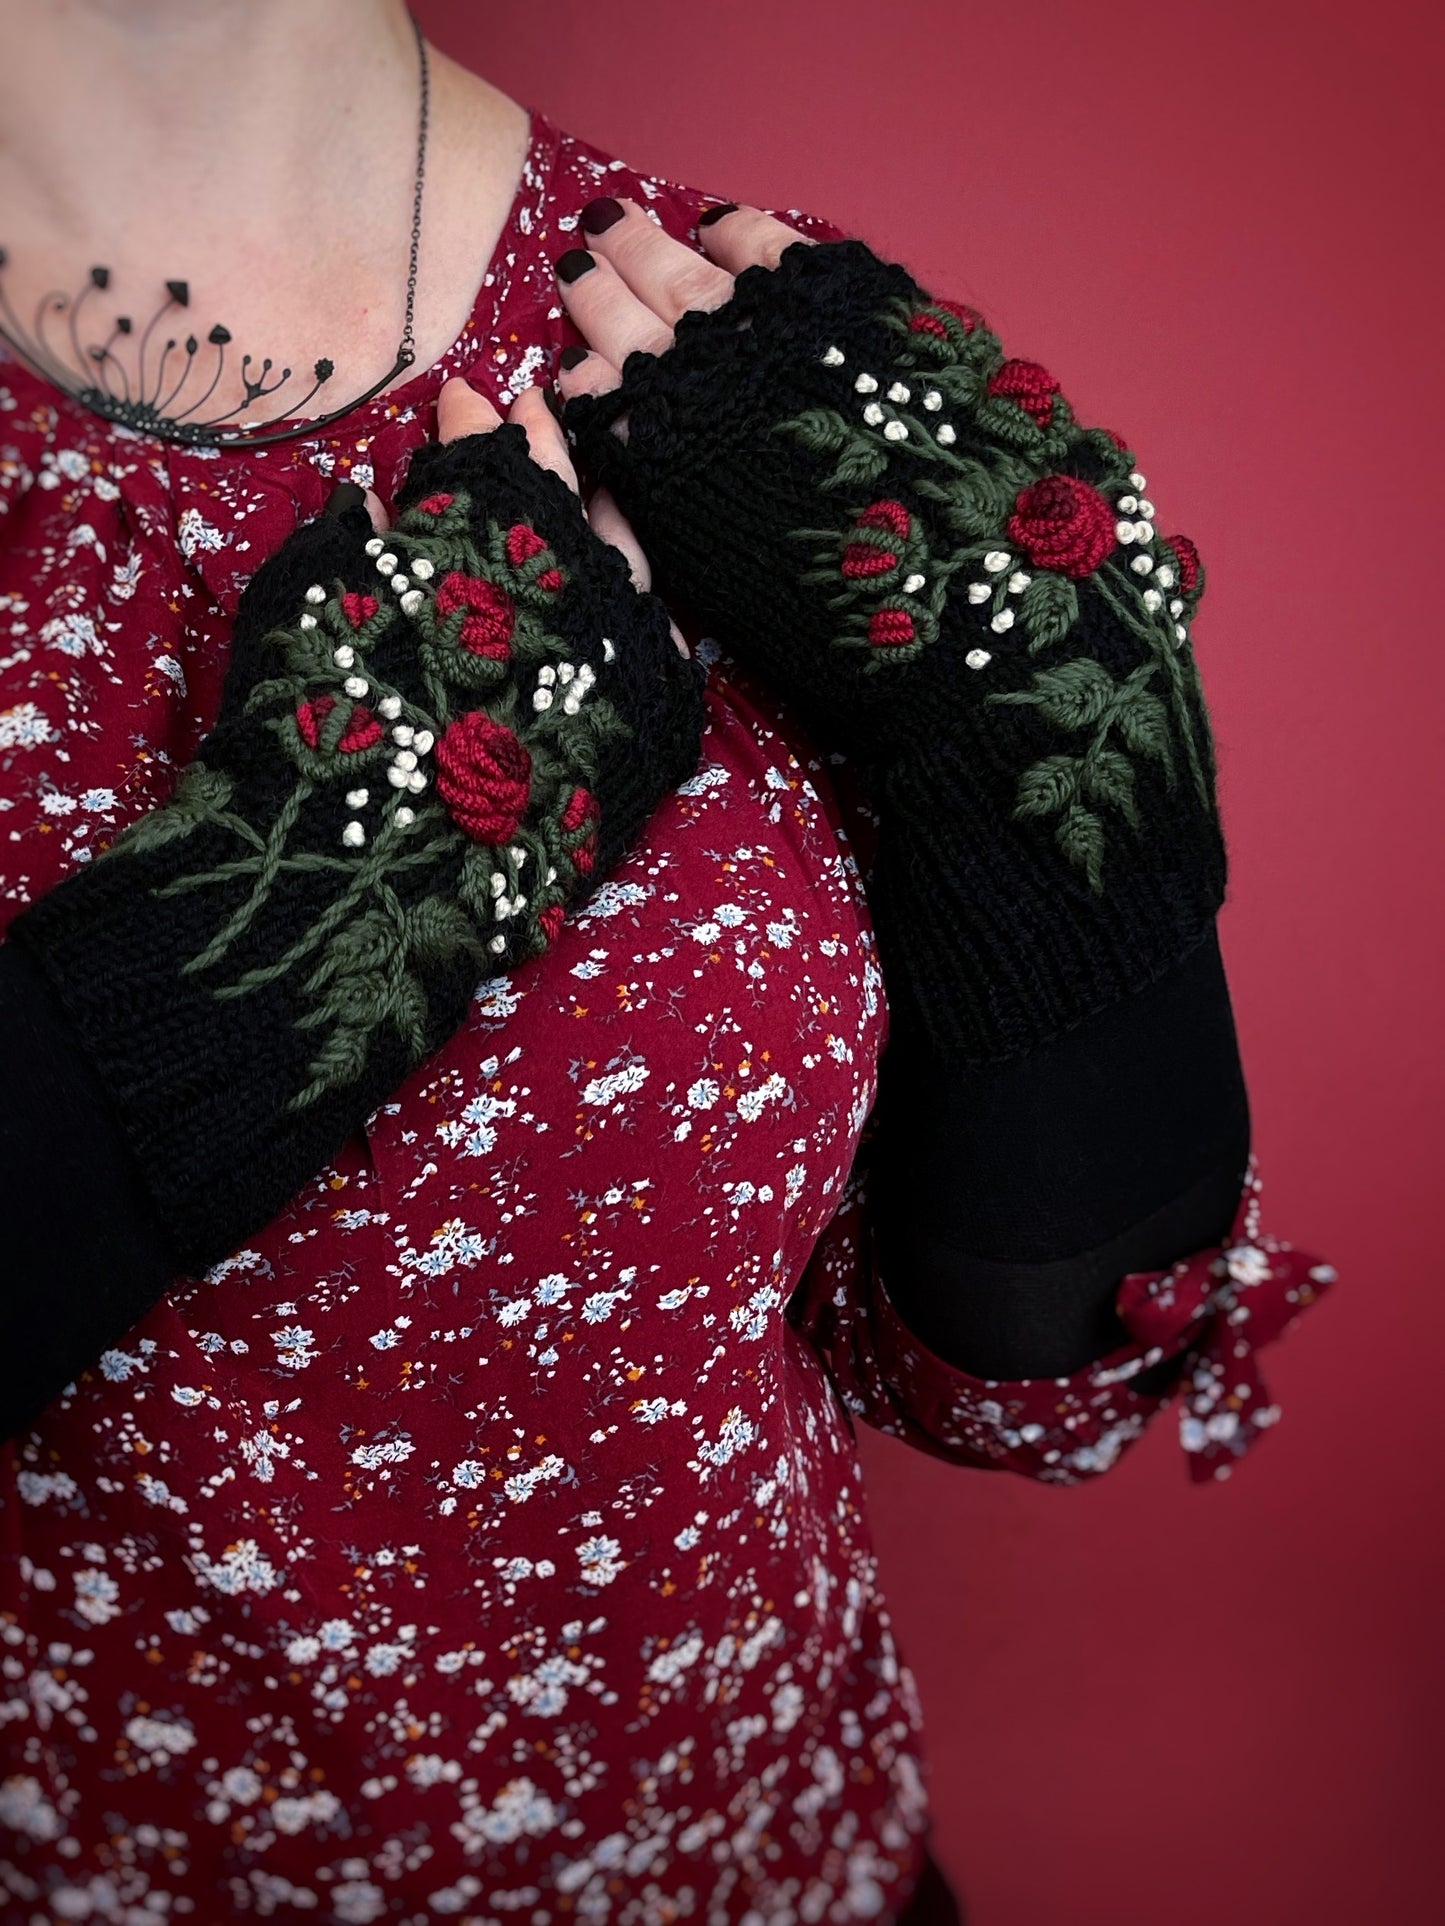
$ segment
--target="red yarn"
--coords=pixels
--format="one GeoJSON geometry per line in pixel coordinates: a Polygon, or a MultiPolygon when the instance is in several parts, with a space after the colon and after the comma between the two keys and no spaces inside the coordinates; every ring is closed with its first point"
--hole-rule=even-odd
{"type": "Polygon", "coordinates": [[[537,921],[549,946],[554,943],[559,935],[565,919],[563,905],[553,904],[540,912],[537,921]]]}
{"type": "Polygon", "coordinates": [[[1040,427],[1047,428],[1051,423],[1055,396],[1061,388],[1058,380],[1039,364],[1022,360],[1007,360],[988,381],[988,394],[1014,402],[1034,419],[1040,427]]]}
{"type": "Polygon", "coordinates": [[[453,571],[443,578],[437,589],[435,601],[438,615],[445,618],[461,608],[468,611],[459,628],[458,639],[468,651],[492,659],[508,659],[510,639],[515,625],[515,605],[504,591],[489,581],[453,571]]]}
{"type": "Polygon", "coordinates": [[[552,593],[561,589],[565,579],[560,569],[553,567],[542,572],[537,578],[537,586],[552,593]]]}
{"type": "Polygon", "coordinates": [[[600,820],[600,808],[595,797],[584,787],[575,788],[564,809],[561,820],[564,833],[571,835],[586,825],[591,825],[590,832],[580,845],[570,852],[571,861],[580,874],[589,875],[595,866],[597,847],[596,826],[600,820]]]}
{"type": "Polygon", "coordinates": [[[536,530],[524,523],[517,523],[509,529],[505,538],[505,551],[508,562],[514,568],[520,568],[527,560],[547,547],[547,542],[536,530]]]}
{"type": "Polygon", "coordinates": [[[1191,593],[1198,584],[1202,566],[1196,545],[1188,538],[1180,534],[1164,538],[1177,559],[1179,583],[1186,594],[1191,593]]]}
{"type": "Polygon", "coordinates": [[[848,579],[866,578],[889,572],[897,566],[898,556],[892,552],[879,550],[866,544],[852,543],[844,549],[841,573],[848,579]]]}
{"type": "Polygon", "coordinates": [[[342,608],[347,621],[354,630],[358,630],[376,614],[380,605],[377,599],[369,595],[357,592],[346,592],[342,598],[342,608]]]}
{"type": "Polygon", "coordinates": [[[1008,538],[1025,552],[1031,563],[1080,580],[1097,570],[1116,545],[1115,514],[1100,492],[1072,476],[1048,475],[1021,492],[1008,525],[1008,538]]]}
{"type": "Polygon", "coordinates": [[[857,526],[885,530],[901,541],[906,541],[911,531],[911,519],[908,511],[902,504],[894,500],[883,500],[866,507],[856,518],[857,526]]]}
{"type": "Polygon", "coordinates": [[[451,493],[437,492],[423,499],[418,505],[419,511],[432,515],[439,515],[452,505],[454,497],[451,493]]]}
{"type": "Polygon", "coordinates": [[[472,711],[455,720],[436,743],[437,788],[454,821],[472,840],[497,846],[514,838],[531,795],[532,760],[526,746],[509,730],[482,711],[472,711]]]}
{"type": "Polygon", "coordinates": [[[885,609],[875,613],[870,622],[868,632],[868,642],[875,647],[898,647],[912,642],[915,638],[915,626],[912,618],[906,611],[885,609]]]}
{"type": "MultiPolygon", "coordinates": [[[[971,333],[982,324],[982,317],[972,308],[947,300],[937,299],[931,302],[931,307],[944,309],[958,320],[966,333],[971,333]]],[[[911,316],[909,325],[912,332],[927,332],[939,338],[947,339],[947,328],[937,315],[926,310],[919,310],[911,316]]]]}
{"type": "MultiPolygon", "coordinates": [[[[349,721],[337,744],[338,752],[351,755],[371,748],[381,741],[384,733],[381,725],[364,704],[355,704],[352,709],[349,721]]],[[[322,726],[336,705],[333,696],[321,695],[299,706],[295,713],[298,730],[306,744],[314,750],[318,748],[322,726]]]]}

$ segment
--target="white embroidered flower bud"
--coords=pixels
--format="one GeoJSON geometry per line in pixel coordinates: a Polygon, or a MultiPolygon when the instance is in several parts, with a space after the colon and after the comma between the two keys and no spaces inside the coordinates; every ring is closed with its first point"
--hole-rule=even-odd
{"type": "Polygon", "coordinates": [[[402,703],[400,698],[394,695],[383,698],[379,703],[378,708],[381,716],[389,721],[394,720],[401,715],[402,703]]]}
{"type": "Polygon", "coordinates": [[[314,583],[305,591],[305,598],[307,602],[317,606],[326,600],[326,592],[323,586],[314,583]]]}
{"type": "Polygon", "coordinates": [[[422,605],[425,599],[421,590],[411,587],[401,598],[400,605],[404,613],[410,616],[415,615],[422,605]]]}
{"type": "Polygon", "coordinates": [[[916,594],[924,587],[926,578],[923,574],[914,572],[906,577],[903,584],[903,592],[909,594],[916,594]]]}
{"type": "Polygon", "coordinates": [[[1138,503],[1138,514],[1147,519],[1152,520],[1155,515],[1155,506],[1148,499],[1140,499],[1138,503]]]}
{"type": "Polygon", "coordinates": [[[1117,507],[1124,515],[1132,517],[1138,508],[1137,498],[1131,494],[1127,494],[1118,498],[1117,507]]]}
{"type": "Polygon", "coordinates": [[[576,672],[576,666],[569,662],[565,662],[557,664],[557,678],[560,683],[566,683],[572,680],[576,672]]]}
{"type": "Polygon", "coordinates": [[[1187,630],[1182,623],[1176,623],[1176,637],[1178,642],[1183,643],[1187,638],[1187,630]]]}
{"type": "Polygon", "coordinates": [[[602,642],[604,662],[611,663],[615,658],[615,648],[613,642],[608,638],[604,637],[602,642]]]}
{"type": "Polygon", "coordinates": [[[492,953],[500,954],[506,950],[506,940],[504,936],[498,935],[490,939],[488,947],[492,953]]]}
{"type": "Polygon", "coordinates": [[[493,897],[499,897],[504,894],[506,886],[506,879],[500,871],[492,871],[489,881],[490,890],[493,897]]]}
{"type": "Polygon", "coordinates": [[[1152,557],[1146,553],[1134,557],[1130,564],[1131,569],[1137,573],[1146,575],[1152,572],[1154,566],[1152,557]]]}
{"type": "Polygon", "coordinates": [[[357,674],[347,677],[343,685],[346,694],[355,699],[363,697],[368,693],[369,685],[365,679],[357,674]]]}
{"type": "Polygon", "coordinates": [[[347,791],[346,799],[347,805],[354,809],[361,809],[368,803],[369,793],[365,787],[347,791]]]}
{"type": "Polygon", "coordinates": [[[408,781],[408,773],[394,763],[386,769],[386,780],[394,787],[400,789],[407,787],[408,781]]]}
{"type": "Polygon", "coordinates": [[[1004,633],[1013,626],[1015,619],[1015,612],[1009,608],[1004,608],[992,617],[991,626],[995,632],[1004,633]]]}
{"type": "Polygon", "coordinates": [[[317,626],[316,617],[308,613],[303,613],[299,619],[299,627],[304,630],[314,630],[317,626]]]}
{"type": "Polygon", "coordinates": [[[922,404],[925,409],[931,412],[936,412],[942,407],[943,397],[938,389],[928,389],[922,397],[922,404]]]}
{"type": "Polygon", "coordinates": [[[413,741],[414,731],[411,725],[406,723],[399,723],[392,729],[391,734],[393,740],[399,747],[409,747],[413,741]]]}
{"type": "Polygon", "coordinates": [[[854,383],[855,391],[861,394],[870,394],[876,392],[879,384],[875,377],[867,373],[860,373],[854,383]]]}
{"type": "Polygon", "coordinates": [[[970,603],[976,605],[981,604],[989,600],[993,592],[991,586],[986,583],[972,583],[968,589],[968,598],[970,603]]]}
{"type": "Polygon", "coordinates": [[[885,426],[883,431],[885,439],[896,442],[907,439],[909,431],[905,423],[897,420],[890,420],[885,426]]]}
{"type": "Polygon", "coordinates": [[[952,445],[956,439],[956,431],[951,424],[942,423],[937,430],[937,440],[944,445],[952,445]]]}
{"type": "Polygon", "coordinates": [[[1002,551],[990,551],[983,557],[983,564],[986,570],[992,574],[998,574],[1010,568],[1012,563],[1012,555],[1002,551]]]}
{"type": "Polygon", "coordinates": [[[966,664],[971,670],[979,670],[985,667],[992,659],[991,653],[980,647],[969,650],[965,658],[966,664]]]}
{"type": "Polygon", "coordinates": [[[376,567],[379,572],[388,576],[396,569],[398,562],[397,555],[386,550],[377,556],[376,567]]]}
{"type": "Polygon", "coordinates": [[[363,846],[365,842],[365,828],[359,821],[354,820],[347,823],[343,829],[341,839],[344,845],[351,848],[355,848],[363,846]]]}
{"type": "Polygon", "coordinates": [[[394,758],[394,766],[408,772],[415,769],[417,765],[417,757],[412,749],[400,749],[394,758]]]}
{"type": "Polygon", "coordinates": [[[1140,520],[1134,523],[1135,539],[1141,543],[1148,543],[1152,541],[1155,531],[1150,523],[1145,520],[1140,520]]]}
{"type": "Polygon", "coordinates": [[[1175,573],[1172,567],[1167,564],[1161,564],[1155,572],[1157,580],[1160,586],[1166,589],[1172,588],[1175,583],[1175,573]]]}
{"type": "Polygon", "coordinates": [[[829,347],[821,358],[823,365],[832,367],[842,365],[845,360],[845,355],[841,349],[835,345],[829,347]]]}
{"type": "Polygon", "coordinates": [[[524,863],[528,854],[525,848],[510,844],[508,852],[519,869],[524,863]]]}
{"type": "Polygon", "coordinates": [[[415,812],[409,807],[404,805],[397,808],[394,813],[394,820],[400,825],[404,827],[411,825],[415,820],[415,812]]]}
{"type": "Polygon", "coordinates": [[[864,407],[862,418],[865,424],[871,426],[878,426],[883,422],[884,418],[883,410],[880,404],[873,402],[864,407]]]}
{"type": "Polygon", "coordinates": [[[433,733],[429,730],[423,729],[416,732],[413,738],[412,745],[419,755],[424,755],[430,752],[434,745],[435,739],[433,733]]]}
{"type": "Polygon", "coordinates": [[[400,596],[404,596],[410,586],[408,578],[399,572],[391,576],[391,585],[393,589],[400,596]]]}
{"type": "Polygon", "coordinates": [[[1141,472],[1133,471],[1128,478],[1131,486],[1138,491],[1142,491],[1147,485],[1146,478],[1141,472]]]}
{"type": "Polygon", "coordinates": [[[551,685],[556,679],[556,670],[551,664],[543,666],[538,673],[539,684],[551,685]]]}
{"type": "Polygon", "coordinates": [[[546,880],[549,885],[556,881],[557,873],[555,867],[549,866],[547,872],[546,880]]]}
{"type": "Polygon", "coordinates": [[[544,687],[540,687],[533,692],[532,702],[535,710],[539,712],[545,711],[551,706],[553,698],[551,690],[544,687]]]}
{"type": "Polygon", "coordinates": [[[407,775],[406,782],[407,789],[414,794],[420,794],[427,787],[427,778],[420,770],[414,770],[407,775]]]}
{"type": "Polygon", "coordinates": [[[1131,521],[1121,519],[1116,525],[1116,537],[1118,542],[1123,545],[1131,545],[1136,539],[1135,524],[1131,521]]]}
{"type": "Polygon", "coordinates": [[[911,397],[911,390],[901,381],[895,381],[887,391],[887,398],[896,404],[901,405],[907,404],[911,397]]]}
{"type": "Polygon", "coordinates": [[[1169,612],[1172,617],[1177,618],[1182,615],[1184,607],[1183,601],[1178,598],[1173,598],[1169,604],[1169,612]]]}
{"type": "Polygon", "coordinates": [[[1145,608],[1151,612],[1157,612],[1163,605],[1163,596],[1156,590],[1151,588],[1144,591],[1142,599],[1145,608]]]}
{"type": "Polygon", "coordinates": [[[1009,593],[1021,594],[1031,585],[1032,577],[1024,571],[1017,571],[1009,577],[1008,586],[1009,593]]]}
{"type": "Polygon", "coordinates": [[[374,558],[380,556],[385,546],[384,541],[379,537],[374,537],[365,544],[365,553],[370,557],[374,558]]]}
{"type": "Polygon", "coordinates": [[[434,563],[426,557],[415,557],[409,564],[412,576],[419,580],[429,580],[434,574],[434,563]]]}
{"type": "Polygon", "coordinates": [[[350,645],[343,644],[333,652],[333,663],[337,667],[346,671],[354,667],[355,657],[354,651],[350,645]]]}

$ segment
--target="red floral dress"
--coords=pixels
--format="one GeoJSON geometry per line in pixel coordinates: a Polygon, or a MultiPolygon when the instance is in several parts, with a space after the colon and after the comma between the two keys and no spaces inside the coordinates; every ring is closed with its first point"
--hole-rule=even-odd
{"type": "MultiPolygon", "coordinates": [[[[1092,1370],[1050,1385],[985,1385],[931,1356],[904,1329],[869,1261],[864,1146],[887,1013],[840,780],[760,686],[706,642],[708,724],[700,765],[545,957],[480,989],[469,1024],[255,1243],[173,1292],[0,1457],[0,1881],[10,1922],[250,1917],[334,1921],[836,1921],[892,1917],[914,1888],[927,1824],[916,1692],[891,1635],[864,1514],[854,1415],[961,1464],[997,1463],[1062,1483],[1106,1469],[1162,1405],[1127,1382],[1163,1349],[1193,1345],[1185,1430],[1196,1464],[1217,1473],[1274,1414],[1253,1378],[1249,1337],[1318,1291],[1327,1272],[1244,1223],[1237,1247],[1131,1283],[1140,1342],[1092,1370]]],[[[703,197],[626,169],[538,119],[512,212],[463,334],[437,365],[313,439],[255,451],[184,451],[102,423],[12,362],[0,366],[0,875],[6,918],[165,797],[217,711],[230,623],[244,580],[345,474],[391,496],[444,377],[465,372],[504,407],[571,335],[549,269],[597,192],[632,194],[688,238],[703,197]]]]}

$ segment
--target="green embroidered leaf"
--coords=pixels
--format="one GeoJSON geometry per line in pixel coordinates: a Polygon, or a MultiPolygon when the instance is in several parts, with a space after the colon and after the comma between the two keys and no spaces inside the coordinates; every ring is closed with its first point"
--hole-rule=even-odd
{"type": "Polygon", "coordinates": [[[414,1061],[419,1061],[427,1052],[426,1020],[428,1011],[427,997],[419,979],[408,971],[402,971],[394,977],[391,988],[389,1013],[392,1021],[405,1039],[414,1061]]]}
{"type": "Polygon", "coordinates": [[[1072,864],[1084,870],[1091,889],[1097,894],[1102,892],[1102,865],[1105,841],[1103,827],[1098,816],[1075,801],[1067,806],[1055,832],[1057,842],[1072,864]]]}
{"type": "Polygon", "coordinates": [[[485,956],[484,945],[471,920],[457,902],[439,897],[427,897],[410,908],[407,918],[407,929],[410,946],[418,961],[424,964],[443,964],[462,954],[471,954],[480,959],[485,956]]]}
{"type": "Polygon", "coordinates": [[[1020,780],[1013,814],[1017,818],[1023,818],[1055,814],[1074,798],[1082,765],[1078,759],[1062,754],[1041,759],[1026,770],[1020,780]]]}
{"type": "Polygon", "coordinates": [[[305,1108],[328,1090],[353,1082],[360,1076],[366,1065],[370,1038],[370,1030],[341,1027],[332,1032],[309,1065],[311,1083],[292,1100],[290,1108],[294,1110],[305,1108]]]}
{"type": "Polygon", "coordinates": [[[845,418],[834,410],[811,409],[777,425],[775,432],[791,434],[804,446],[816,452],[827,453],[842,449],[850,439],[852,430],[845,418]]]}
{"type": "Polygon", "coordinates": [[[213,820],[226,809],[232,795],[233,786],[229,777],[200,763],[193,763],[183,771],[174,796],[166,806],[139,819],[119,836],[109,853],[137,853],[156,848],[191,833],[204,822],[213,820]]]}
{"type": "Polygon", "coordinates": [[[1080,658],[1037,673],[1033,685],[1041,715],[1061,728],[1072,730],[1091,726],[1102,718],[1116,695],[1115,685],[1107,670],[1092,658],[1080,658]]]}
{"type": "Polygon", "coordinates": [[[1034,575],[1022,598],[1021,612],[1024,626],[1029,636],[1030,654],[1060,641],[1069,633],[1078,615],[1078,596],[1073,582],[1065,577],[1048,571],[1034,575]]]}
{"type": "Polygon", "coordinates": [[[1102,748],[1083,763],[1081,787],[1088,800],[1097,803],[1110,803],[1117,807],[1133,827],[1139,827],[1139,817],[1134,795],[1135,769],[1126,756],[1116,749],[1102,748]]]}
{"type": "Polygon", "coordinates": [[[833,471],[825,480],[823,486],[831,488],[872,482],[884,473],[888,465],[888,458],[883,448],[867,441],[859,440],[841,456],[833,471]]]}
{"type": "Polygon", "coordinates": [[[1120,735],[1131,752],[1150,756],[1165,763],[1172,777],[1174,766],[1168,707],[1157,694],[1136,685],[1133,689],[1127,690],[1119,704],[1115,720],[1120,735]]]}

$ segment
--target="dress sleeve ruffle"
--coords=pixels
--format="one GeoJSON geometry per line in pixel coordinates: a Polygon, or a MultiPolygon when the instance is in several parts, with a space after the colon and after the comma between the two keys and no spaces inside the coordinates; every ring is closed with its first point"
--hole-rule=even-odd
{"type": "Polygon", "coordinates": [[[1261,1377],[1257,1353],[1285,1330],[1336,1281],[1333,1266],[1261,1230],[1257,1160],[1252,1154],[1229,1241],[1185,1256],[1164,1271],[1130,1273],[1121,1280],[1115,1305],[1131,1341],[1067,1377],[1006,1382],[976,1377],[936,1356],[902,1321],[878,1272],[868,1220],[866,1164],[861,1150],[859,1165],[788,1306],[789,1319],[817,1350],[846,1410],[870,1426],[951,1463],[1011,1471],[1043,1483],[1073,1485],[1107,1472],[1178,1395],[1181,1441],[1193,1482],[1222,1480],[1282,1415],[1261,1377]]]}

